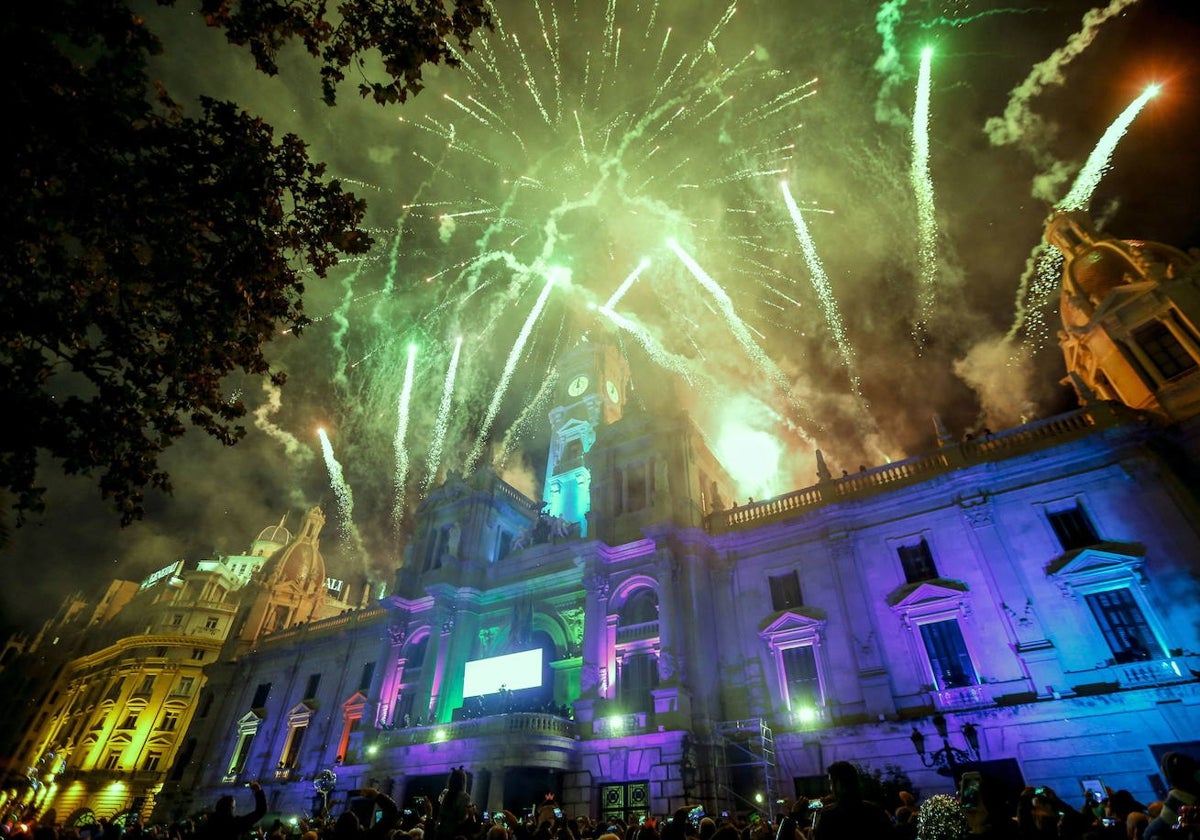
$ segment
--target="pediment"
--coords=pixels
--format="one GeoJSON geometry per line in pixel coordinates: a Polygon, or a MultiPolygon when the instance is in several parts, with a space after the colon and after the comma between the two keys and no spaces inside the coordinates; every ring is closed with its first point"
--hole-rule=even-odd
{"type": "Polygon", "coordinates": [[[759,630],[759,635],[765,638],[774,637],[785,634],[816,632],[825,624],[825,616],[823,612],[815,609],[791,609],[769,616],[759,630]]]}
{"type": "Polygon", "coordinates": [[[960,600],[969,589],[967,585],[960,581],[940,578],[905,584],[888,595],[887,602],[893,609],[908,611],[922,607],[945,602],[949,600],[960,600]]]}
{"type": "Polygon", "coordinates": [[[298,722],[306,721],[311,718],[317,709],[317,704],[315,700],[311,699],[307,699],[293,706],[287,713],[287,718],[290,724],[294,724],[298,722]]]}
{"type": "Polygon", "coordinates": [[[1144,563],[1145,546],[1139,543],[1116,543],[1108,542],[1062,554],[1046,566],[1046,575],[1059,578],[1086,579],[1115,576],[1127,576],[1136,573],[1144,563]]]}
{"type": "Polygon", "coordinates": [[[256,725],[265,718],[266,713],[264,708],[254,708],[242,716],[237,721],[237,725],[240,727],[251,725],[256,725]]]}
{"type": "Polygon", "coordinates": [[[350,711],[359,710],[366,704],[368,699],[364,693],[360,691],[356,691],[350,698],[343,702],[342,707],[344,711],[350,711]]]}

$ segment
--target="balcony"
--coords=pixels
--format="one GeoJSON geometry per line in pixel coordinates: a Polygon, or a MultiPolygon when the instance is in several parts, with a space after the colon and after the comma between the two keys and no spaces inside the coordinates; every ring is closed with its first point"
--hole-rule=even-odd
{"type": "Polygon", "coordinates": [[[1200,677],[1200,655],[1187,655],[1164,659],[1116,664],[1091,671],[1070,674],[1076,692],[1081,694],[1104,693],[1101,689],[1106,686],[1108,691],[1148,688],[1195,681],[1200,677]]]}
{"type": "Polygon", "coordinates": [[[618,626],[616,633],[616,644],[622,644],[656,638],[659,636],[659,622],[657,620],[633,625],[618,626]]]}
{"type": "Polygon", "coordinates": [[[382,748],[500,736],[521,738],[536,737],[558,737],[574,739],[578,733],[578,725],[575,721],[552,714],[517,712],[442,724],[432,724],[380,732],[378,744],[382,748]]]}
{"type": "Polygon", "coordinates": [[[994,703],[982,684],[963,687],[931,692],[934,708],[939,711],[960,711],[985,707],[994,703]]]}
{"type": "Polygon", "coordinates": [[[647,713],[643,712],[606,716],[596,718],[593,722],[593,734],[597,737],[620,737],[645,733],[647,729],[647,713]]]}

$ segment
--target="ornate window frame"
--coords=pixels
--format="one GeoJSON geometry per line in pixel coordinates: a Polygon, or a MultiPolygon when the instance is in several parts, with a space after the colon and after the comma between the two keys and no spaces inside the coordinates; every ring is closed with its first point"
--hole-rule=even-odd
{"type": "Polygon", "coordinates": [[[1167,658],[1171,649],[1165,629],[1147,595],[1142,546],[1128,544],[1126,552],[1109,545],[1103,548],[1087,548],[1051,563],[1046,570],[1047,575],[1056,585],[1064,598],[1074,601],[1088,618],[1086,625],[1090,630],[1087,636],[1093,649],[1104,652],[1106,660],[1112,652],[1086,601],[1086,596],[1121,589],[1129,591],[1160,648],[1161,658],[1167,658]]]}
{"type": "Polygon", "coordinates": [[[811,647],[816,665],[818,684],[817,715],[824,719],[828,702],[828,684],[823,652],[823,643],[826,621],[822,615],[817,615],[815,610],[789,609],[774,617],[759,630],[759,636],[764,642],[774,666],[772,670],[776,694],[785,710],[793,714],[800,712],[795,706],[789,692],[783,654],[785,650],[802,647],[811,647]]]}
{"type": "Polygon", "coordinates": [[[951,620],[956,621],[970,661],[974,683],[967,688],[977,691],[983,681],[979,666],[981,660],[976,632],[971,619],[973,613],[969,590],[966,585],[944,579],[936,579],[918,584],[912,590],[889,605],[909,637],[914,662],[919,665],[924,683],[942,694],[963,689],[941,689],[920,630],[921,626],[951,620]]]}

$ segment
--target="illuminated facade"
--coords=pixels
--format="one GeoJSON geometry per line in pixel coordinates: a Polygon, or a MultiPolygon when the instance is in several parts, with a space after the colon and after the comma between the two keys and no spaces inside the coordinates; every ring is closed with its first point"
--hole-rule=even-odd
{"type": "Polygon", "coordinates": [[[159,801],[162,814],[191,811],[250,778],[266,782],[273,809],[283,816],[319,809],[311,779],[322,770],[334,770],[341,791],[375,783],[402,797],[438,792],[450,767],[467,766],[479,804],[521,810],[552,789],[566,808],[599,817],[704,802],[712,809],[741,810],[822,785],[826,766],[842,758],[873,769],[898,768],[926,795],[951,786],[947,778],[968,763],[1019,784],[1024,777],[1070,792],[1091,778],[1152,801],[1158,755],[1200,733],[1200,519],[1195,488],[1200,306],[1195,259],[1176,250],[1103,238],[1088,226],[1088,245],[1127,256],[1092,269],[1090,306],[1078,304],[1083,240],[1068,243],[1060,232],[1077,217],[1057,217],[1048,237],[1066,251],[1063,348],[1083,407],[1074,412],[957,443],[943,437],[936,451],[836,479],[823,469],[818,484],[774,499],[726,509],[732,484],[686,416],[650,416],[625,404],[627,373],[611,351],[583,344],[564,358],[542,505],[525,498],[484,467],[468,477],[452,474],[416,508],[417,527],[392,595],[363,610],[260,639],[255,648],[209,667],[211,702],[194,725],[198,748],[159,801]],[[466,665],[520,651],[542,652],[533,686],[464,696],[466,665]]]}
{"type": "MultiPolygon", "coordinates": [[[[581,345],[563,361],[543,501],[529,500],[486,468],[450,476],[418,504],[416,529],[390,595],[331,615],[316,553],[277,553],[247,585],[219,656],[209,663],[183,748],[155,798],[157,819],[200,811],[250,780],[263,782],[272,811],[282,817],[344,807],[347,790],[377,785],[401,799],[438,793],[451,767],[466,766],[479,805],[523,811],[549,789],[568,810],[600,818],[703,802],[710,811],[766,808],[775,798],[824,789],[825,768],[836,759],[903,773],[924,796],[951,788],[954,772],[972,765],[1019,785],[1026,778],[1071,795],[1087,779],[1156,800],[1157,756],[1172,747],[1200,751],[1200,481],[1197,262],[1175,249],[1107,239],[1071,217],[1055,217],[1048,236],[1067,253],[1062,346],[1082,407],[1072,412],[958,442],[944,435],[928,453],[837,478],[822,467],[817,484],[773,499],[727,508],[733,484],[686,415],[651,415],[629,402],[624,364],[608,350],[581,345]],[[507,658],[500,678],[476,672],[486,660],[521,652],[538,663],[529,675],[507,658]],[[339,781],[325,801],[312,780],[329,769],[339,781]],[[1123,254],[1121,259],[1090,258],[1088,248],[1123,254]],[[1060,236],[1070,218],[1077,236],[1060,236]]],[[[94,719],[58,713],[58,732],[85,738],[94,719]]],[[[89,762],[104,761],[112,730],[102,729],[88,749],[89,762]]],[[[314,546],[322,520],[311,511],[304,532],[314,546]]]]}
{"type": "Polygon", "coordinates": [[[341,612],[350,607],[328,589],[343,584],[326,580],[315,537],[324,518],[315,510],[306,516],[295,537],[282,523],[263,529],[246,554],[165,566],[140,582],[114,581],[95,605],[77,595],[69,597],[61,610],[13,664],[15,672],[49,675],[40,686],[29,685],[27,697],[43,698],[30,712],[13,711],[28,721],[19,744],[10,747],[12,760],[4,793],[6,800],[56,808],[61,817],[88,811],[101,816],[148,812],[171,766],[191,748],[185,734],[195,712],[206,666],[215,661],[226,642],[235,643],[253,631],[275,630],[341,612]],[[262,594],[264,580],[274,584],[269,597],[262,594]],[[282,581],[267,574],[282,571],[282,581]],[[302,610],[291,606],[303,599],[302,610]]]}

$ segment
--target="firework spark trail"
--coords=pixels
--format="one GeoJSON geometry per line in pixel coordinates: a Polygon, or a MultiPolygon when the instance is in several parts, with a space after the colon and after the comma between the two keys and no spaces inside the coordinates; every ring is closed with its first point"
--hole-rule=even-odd
{"type": "Polygon", "coordinates": [[[647,352],[651,359],[661,367],[679,374],[688,386],[695,386],[696,382],[692,372],[686,360],[667,351],[658,340],[643,327],[632,320],[617,313],[607,306],[600,306],[596,310],[609,319],[613,324],[634,336],[647,352]]]}
{"type": "MultiPolygon", "coordinates": [[[[1026,345],[1035,342],[1042,346],[1049,338],[1049,330],[1045,322],[1045,306],[1051,299],[1060,282],[1063,259],[1061,253],[1042,241],[1034,249],[1019,284],[1016,301],[1016,317],[1006,336],[1010,341],[1024,329],[1026,345]]],[[[1108,127],[1090,154],[1067,194],[1055,206],[1056,210],[1069,211],[1086,210],[1102,177],[1111,167],[1111,161],[1117,145],[1148,101],[1160,92],[1160,85],[1150,85],[1108,127]]]]}
{"type": "Polygon", "coordinates": [[[525,345],[555,286],[555,272],[549,272],[545,284],[533,308],[523,324],[506,361],[502,374],[482,424],[475,444],[468,456],[464,466],[464,474],[472,473],[482,456],[491,428],[507,390],[525,345]]]}
{"type": "Polygon", "coordinates": [[[1102,177],[1111,167],[1111,160],[1117,145],[1148,101],[1158,95],[1161,89],[1159,85],[1151,85],[1129,105],[1105,131],[1080,171],[1067,195],[1056,205],[1056,209],[1066,211],[1085,210],[1102,177]]]}
{"type": "Polygon", "coordinates": [[[912,157],[910,180],[917,206],[919,283],[917,317],[913,332],[919,346],[923,330],[921,325],[926,324],[933,310],[935,285],[937,277],[937,228],[935,214],[934,190],[929,168],[929,134],[932,48],[922,49],[918,84],[912,124],[912,157]]]}
{"type": "Polygon", "coordinates": [[[335,457],[330,439],[324,429],[317,429],[333,492],[337,503],[341,520],[340,531],[343,543],[347,548],[359,552],[361,556],[363,546],[353,519],[354,500],[351,488],[345,479],[342,466],[335,457]]]}
{"type": "Polygon", "coordinates": [[[415,344],[409,344],[405,376],[397,408],[397,426],[393,444],[395,456],[395,468],[393,484],[394,492],[394,504],[392,512],[393,531],[399,537],[404,518],[410,459],[407,438],[410,415],[410,405],[413,386],[417,348],[415,344]]]}
{"type": "Polygon", "coordinates": [[[812,284],[821,302],[824,315],[847,372],[854,394],[862,401],[861,383],[857,373],[853,350],[847,337],[837,301],[807,225],[791,193],[787,181],[781,183],[784,200],[792,220],[805,262],[809,269],[812,284]]]}
{"type": "MultiPolygon", "coordinates": [[[[710,248],[762,251],[762,243],[735,245],[725,230],[733,213],[742,212],[733,191],[783,167],[794,154],[795,113],[817,85],[756,62],[749,51],[725,49],[736,7],[730,2],[701,28],[709,35],[692,46],[671,32],[655,2],[586,4],[536,0],[533,19],[494,17],[496,25],[461,61],[466,88],[436,100],[430,113],[400,123],[423,143],[412,150],[442,194],[408,202],[405,218],[431,220],[449,248],[454,265],[412,273],[431,299],[406,329],[371,351],[368,391],[361,415],[380,417],[395,410],[401,341],[417,328],[424,334],[452,334],[462,316],[482,325],[481,341],[507,341],[512,304],[533,290],[540,267],[604,254],[620,274],[626,247],[654,255],[667,235],[686,230],[703,262],[710,248]],[[699,190],[720,190],[728,210],[697,215],[696,208],[708,206],[699,190]],[[563,39],[588,31],[595,47],[563,39]],[[618,90],[616,80],[636,79],[642,89],[618,90]],[[709,167],[706,152],[718,152],[723,166],[709,167]],[[647,244],[615,235],[633,229],[647,244]],[[626,12],[635,9],[638,17],[627,23],[626,12]],[[475,177],[484,167],[495,177],[475,177]]],[[[666,369],[694,383],[700,366],[688,347],[687,328],[668,328],[637,331],[640,310],[623,320],[666,369]]],[[[636,295],[638,306],[667,304],[693,282],[681,271],[661,269],[658,261],[640,277],[648,293],[636,295]]],[[[564,311],[578,311],[578,303],[602,303],[608,283],[598,276],[561,297],[564,311]]],[[[477,467],[504,393],[515,387],[506,381],[499,389],[470,463],[477,467]]],[[[520,339],[540,355],[547,351],[546,324],[539,322],[520,339]]],[[[387,269],[397,288],[404,277],[405,243],[391,242],[401,265],[387,269]]],[[[608,305],[611,311],[631,306],[626,287],[608,305]]],[[[695,330],[724,329],[719,312],[712,317],[695,330]]],[[[743,324],[745,341],[755,342],[754,324],[743,324]]],[[[409,481],[433,480],[411,468],[409,481]]]]}
{"type": "Polygon", "coordinates": [[[433,439],[427,457],[426,472],[421,491],[423,495],[429,492],[439,473],[444,444],[448,433],[450,413],[455,380],[462,347],[463,339],[460,335],[456,340],[455,345],[444,380],[442,394],[435,423],[433,439]]]}
{"type": "Polygon", "coordinates": [[[643,272],[650,264],[649,258],[642,258],[634,270],[625,279],[604,306],[609,309],[614,307],[643,272]]]}
{"type": "Polygon", "coordinates": [[[1011,92],[1002,116],[989,118],[984,124],[984,131],[993,146],[1016,144],[1031,157],[1043,172],[1034,182],[1034,196],[1052,202],[1059,188],[1069,177],[1069,165],[1057,160],[1046,148],[1051,132],[1042,117],[1030,111],[1030,101],[1049,86],[1064,84],[1064,68],[1086,50],[1097,36],[1101,25],[1134,4],[1138,0],[1111,0],[1105,7],[1091,9],[1083,15],[1080,29],[1069,37],[1066,43],[1041,62],[1033,66],[1028,76],[1011,92]]]}
{"type": "Polygon", "coordinates": [[[747,324],[736,314],[732,301],[722,287],[673,239],[667,242],[668,246],[684,264],[695,278],[710,294],[727,325],[746,353],[773,384],[783,393],[794,408],[812,422],[792,394],[790,381],[758,345],[751,336],[747,324]]]}
{"type": "Polygon", "coordinates": [[[526,403],[518,417],[506,432],[494,465],[499,470],[506,465],[522,436],[527,430],[534,418],[542,418],[553,394],[553,389],[559,379],[558,371],[552,368],[544,378],[538,392],[526,403]]]}

